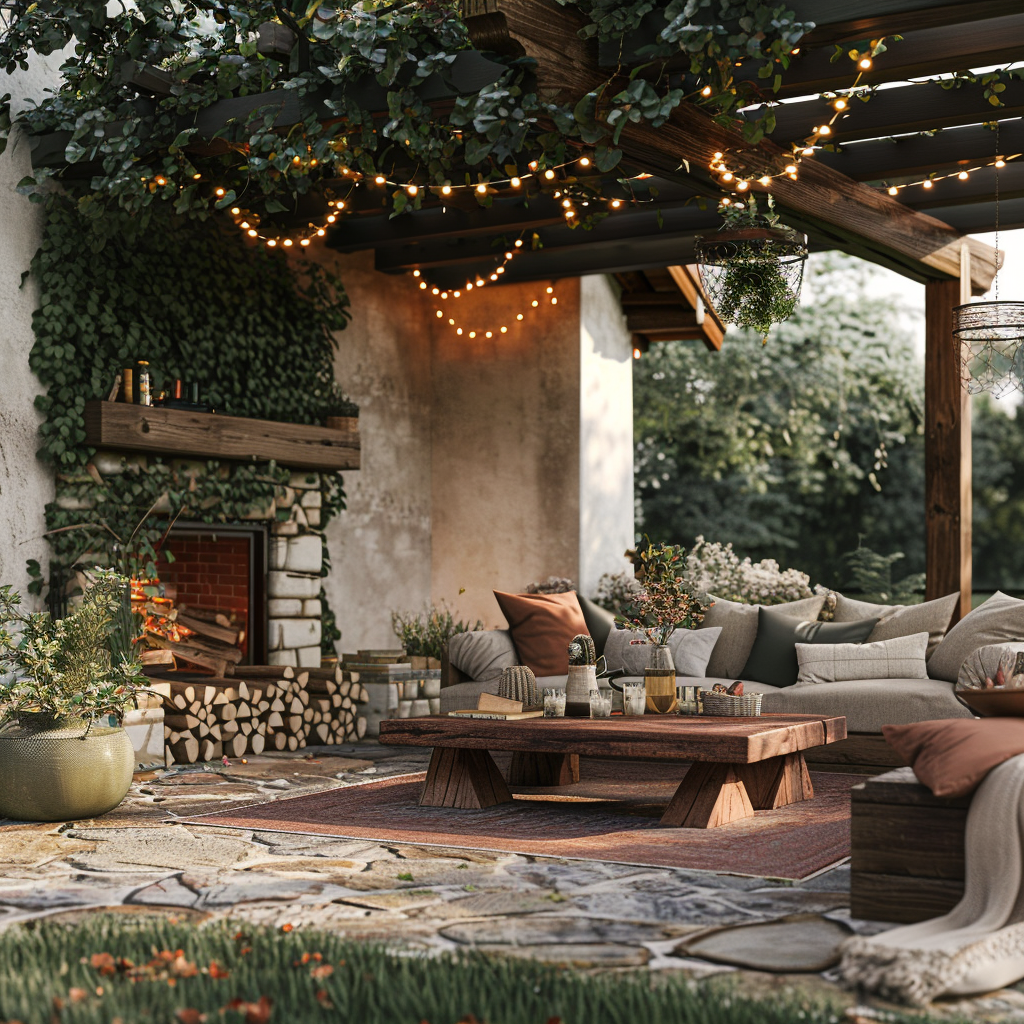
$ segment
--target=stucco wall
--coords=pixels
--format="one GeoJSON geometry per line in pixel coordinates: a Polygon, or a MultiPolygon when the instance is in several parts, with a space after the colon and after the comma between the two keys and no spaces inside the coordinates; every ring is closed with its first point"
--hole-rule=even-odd
{"type": "Polygon", "coordinates": [[[324,586],[342,633],[341,650],[396,646],[389,615],[393,609],[416,611],[427,606],[431,595],[431,376],[429,308],[410,279],[375,273],[372,252],[335,258],[335,264],[351,300],[352,320],[348,328],[337,335],[336,378],[360,408],[361,470],[344,476],[349,508],[328,527],[327,536],[332,568],[324,586]]]}
{"type": "MultiPolygon", "coordinates": [[[[23,589],[27,583],[26,560],[33,557],[46,566],[48,552],[45,540],[44,505],[53,499],[53,472],[37,460],[39,415],[32,404],[41,387],[29,368],[28,359],[33,342],[32,315],[39,297],[31,280],[22,288],[21,279],[41,241],[42,217],[40,208],[15,190],[18,181],[30,172],[30,153],[27,141],[13,139],[0,159],[0,365],[3,369],[3,385],[0,389],[0,583],[23,589]]],[[[56,62],[37,60],[29,70],[0,83],[0,91],[10,91],[16,108],[28,96],[38,97],[52,77],[56,62]]]]}
{"type": "Polygon", "coordinates": [[[580,361],[580,511],[578,579],[581,593],[591,596],[602,573],[624,571],[629,566],[622,555],[634,544],[633,412],[632,395],[632,345],[614,281],[607,275],[581,278],[580,361]]]}
{"type": "Polygon", "coordinates": [[[552,306],[543,283],[488,288],[453,305],[466,327],[494,328],[494,339],[459,337],[444,320],[436,324],[433,378],[433,593],[436,600],[445,599],[469,619],[481,618],[488,625],[503,624],[491,590],[517,591],[551,574],[577,578],[579,541],[579,317],[580,287],[578,279],[565,279],[554,285],[558,306],[552,306]],[[511,325],[507,335],[496,333],[501,324],[511,325]],[[523,310],[524,322],[514,319],[523,310]]]}

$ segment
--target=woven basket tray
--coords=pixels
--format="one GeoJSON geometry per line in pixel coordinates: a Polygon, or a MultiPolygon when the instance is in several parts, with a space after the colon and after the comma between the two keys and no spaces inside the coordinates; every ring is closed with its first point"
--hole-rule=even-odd
{"type": "Polygon", "coordinates": [[[741,696],[733,696],[725,694],[703,691],[702,696],[702,713],[706,715],[719,716],[756,717],[761,715],[761,703],[763,695],[759,693],[741,696]]]}

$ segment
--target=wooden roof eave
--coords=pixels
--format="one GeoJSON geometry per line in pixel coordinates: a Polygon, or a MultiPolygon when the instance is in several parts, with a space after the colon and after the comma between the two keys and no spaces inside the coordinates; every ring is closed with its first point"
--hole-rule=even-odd
{"type": "MultiPolygon", "coordinates": [[[[804,160],[797,182],[784,177],[773,180],[769,189],[783,207],[821,223],[840,243],[839,247],[854,246],[867,258],[883,262],[916,279],[959,278],[961,242],[966,241],[971,251],[972,291],[979,295],[988,290],[995,271],[995,253],[992,247],[972,238],[964,238],[952,227],[916,211],[815,161],[804,160]]],[[[500,13],[506,20],[510,34],[537,63],[538,91],[544,96],[579,97],[599,87],[608,78],[598,64],[597,45],[578,36],[583,17],[551,0],[501,0],[500,13]]],[[[656,129],[645,123],[626,125],[619,144],[630,161],[644,164],[652,172],[670,178],[689,177],[684,161],[697,168],[707,168],[718,150],[755,150],[771,163],[783,160],[787,152],[767,139],[752,148],[737,131],[722,125],[691,103],[682,103],[665,124],[656,129]]]]}

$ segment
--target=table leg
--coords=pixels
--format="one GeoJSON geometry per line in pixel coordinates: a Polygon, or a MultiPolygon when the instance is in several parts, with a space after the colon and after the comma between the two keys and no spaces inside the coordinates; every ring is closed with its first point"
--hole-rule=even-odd
{"type": "Polygon", "coordinates": [[[513,796],[488,751],[462,748],[434,747],[420,801],[420,806],[439,806],[469,809],[480,809],[511,801],[513,796]]]}
{"type": "Polygon", "coordinates": [[[705,762],[695,762],[690,767],[661,818],[660,824],[665,827],[682,828],[711,828],[752,816],[753,810],[744,785],[738,774],[736,765],[705,762]]]}
{"type": "Polygon", "coordinates": [[[797,752],[770,758],[763,761],[734,766],[745,787],[754,810],[773,810],[796,802],[813,798],[814,792],[803,753],[797,752]]]}
{"type": "Polygon", "coordinates": [[[570,785],[579,781],[579,756],[575,754],[568,754],[544,752],[518,752],[513,752],[508,779],[509,785],[547,787],[570,785]]]}

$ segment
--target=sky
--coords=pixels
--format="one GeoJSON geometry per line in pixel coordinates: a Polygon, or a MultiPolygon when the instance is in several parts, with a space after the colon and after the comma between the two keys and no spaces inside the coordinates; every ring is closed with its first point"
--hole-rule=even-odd
{"type": "MultiPolygon", "coordinates": [[[[879,295],[897,295],[905,328],[913,333],[917,347],[923,358],[925,345],[924,324],[924,286],[887,269],[879,268],[879,273],[872,279],[870,290],[879,295]]],[[[1000,232],[999,247],[1004,253],[1003,262],[999,274],[999,298],[1005,300],[1011,299],[1024,300],[1024,229],[1000,232]]],[[[1008,412],[1013,412],[1024,400],[1024,395],[1016,391],[997,401],[1008,412]]],[[[995,233],[979,233],[972,236],[991,245],[995,245],[995,233]]],[[[996,298],[993,289],[986,297],[996,298]]]]}

